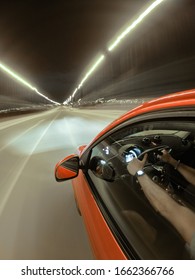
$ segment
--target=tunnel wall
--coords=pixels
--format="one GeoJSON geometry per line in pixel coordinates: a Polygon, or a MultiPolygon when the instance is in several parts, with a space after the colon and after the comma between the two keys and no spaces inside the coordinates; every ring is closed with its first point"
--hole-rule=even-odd
{"type": "Polygon", "coordinates": [[[81,99],[83,102],[92,101],[99,99],[109,100],[110,98],[127,99],[150,96],[160,96],[169,93],[192,88],[195,88],[194,70],[195,68],[195,26],[194,22],[195,16],[195,7],[193,1],[181,1],[176,4],[170,3],[163,6],[159,13],[153,13],[153,15],[144,20],[144,24],[141,24],[118,46],[112,52],[104,51],[105,59],[93,74],[76,93],[74,101],[81,99]]]}

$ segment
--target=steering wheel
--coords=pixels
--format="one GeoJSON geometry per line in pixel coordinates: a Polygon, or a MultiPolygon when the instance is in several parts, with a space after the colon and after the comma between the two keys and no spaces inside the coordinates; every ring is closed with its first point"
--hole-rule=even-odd
{"type": "Polygon", "coordinates": [[[143,156],[144,156],[144,154],[148,153],[152,153],[156,151],[158,152],[156,153],[160,152],[165,149],[170,149],[170,147],[166,145],[162,145],[158,146],[144,150],[138,157],[139,158],[143,156]]]}
{"type": "MultiPolygon", "coordinates": [[[[157,157],[154,155],[155,153],[160,154],[161,151],[165,149],[169,149],[171,148],[167,145],[159,145],[161,146],[157,146],[144,150],[137,158],[141,160],[142,160],[143,156],[147,153],[149,157],[148,162],[148,167],[150,166],[157,161],[157,157]]],[[[131,186],[135,186],[137,184],[135,183],[137,180],[136,176],[130,176],[130,184],[131,186]]]]}
{"type": "MultiPolygon", "coordinates": [[[[143,157],[146,153],[149,154],[156,152],[158,154],[160,154],[161,151],[165,149],[170,149],[170,147],[166,145],[161,145],[159,146],[158,146],[144,150],[138,157],[138,159],[142,159],[143,157]]],[[[155,159],[156,161],[156,158],[155,159]]]]}

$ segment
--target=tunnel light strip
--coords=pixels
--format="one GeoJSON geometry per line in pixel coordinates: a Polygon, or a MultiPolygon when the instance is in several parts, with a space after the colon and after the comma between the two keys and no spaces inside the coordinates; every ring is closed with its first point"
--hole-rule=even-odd
{"type": "MultiPolygon", "coordinates": [[[[156,0],[138,17],[135,21],[122,32],[110,47],[108,47],[108,51],[112,51],[121,41],[128,33],[132,30],[148,15],[160,4],[166,0],[156,0]]],[[[71,96],[63,103],[66,104],[75,96],[75,95],[78,90],[88,78],[100,63],[105,57],[106,56],[102,55],[90,70],[86,75],[79,85],[75,90],[71,96]]]]}
{"type": "Polygon", "coordinates": [[[90,69],[84,77],[82,81],[81,81],[79,85],[74,91],[72,95],[73,96],[70,96],[68,100],[64,101],[63,104],[67,104],[67,101],[68,103],[71,99],[72,98],[73,98],[78,90],[79,89],[83,86],[84,83],[95,70],[104,59],[106,57],[103,55],[102,54],[90,69]]]}
{"type": "Polygon", "coordinates": [[[46,96],[41,93],[34,87],[30,84],[15,73],[12,71],[7,67],[1,63],[0,64],[0,68],[5,72],[10,75],[10,76],[18,81],[38,94],[39,95],[46,99],[52,103],[57,104],[55,105],[59,105],[61,104],[50,99],[46,96]]]}
{"type": "Polygon", "coordinates": [[[73,98],[78,90],[78,88],[76,88],[73,93],[72,96],[73,98]]]}
{"type": "Polygon", "coordinates": [[[160,4],[162,4],[160,3],[166,0],[157,0],[147,8],[136,20],[121,33],[115,41],[108,49],[110,51],[112,51],[121,41],[124,37],[140,23],[145,17],[149,14],[160,4]]]}
{"type": "Polygon", "coordinates": [[[94,71],[103,60],[104,59],[104,55],[101,55],[101,56],[87,73],[79,85],[78,88],[79,89],[88,78],[94,71]]]}

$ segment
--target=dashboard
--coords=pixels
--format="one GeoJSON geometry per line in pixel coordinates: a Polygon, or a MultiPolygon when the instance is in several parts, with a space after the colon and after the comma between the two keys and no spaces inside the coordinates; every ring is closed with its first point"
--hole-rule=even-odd
{"type": "Polygon", "coordinates": [[[134,158],[142,159],[144,154],[147,153],[148,154],[147,161],[144,168],[145,173],[155,182],[164,189],[178,202],[183,205],[189,200],[186,195],[186,201],[183,200],[183,194],[188,187],[189,183],[180,175],[178,171],[174,169],[171,165],[161,160],[159,156],[162,154],[162,150],[166,150],[170,153],[172,157],[183,162],[188,165],[194,167],[195,155],[195,142],[193,137],[190,132],[186,131],[173,131],[167,130],[160,133],[155,133],[155,131],[149,131],[146,136],[146,132],[142,133],[138,133],[129,137],[127,137],[116,144],[118,147],[118,154],[120,157],[124,166],[125,166],[134,158]]]}

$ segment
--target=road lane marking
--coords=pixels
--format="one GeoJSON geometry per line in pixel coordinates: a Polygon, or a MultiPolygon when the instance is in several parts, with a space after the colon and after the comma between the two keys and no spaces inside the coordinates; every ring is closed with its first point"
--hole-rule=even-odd
{"type": "Polygon", "coordinates": [[[44,130],[43,132],[36,142],[33,148],[20,167],[18,171],[18,173],[11,183],[9,188],[7,192],[1,202],[0,209],[0,216],[1,216],[3,212],[11,194],[15,186],[15,185],[20,177],[26,165],[31,157],[33,153],[34,152],[41,141],[50,127],[56,119],[58,116],[60,112],[57,113],[57,114],[50,123],[44,130]]]}

